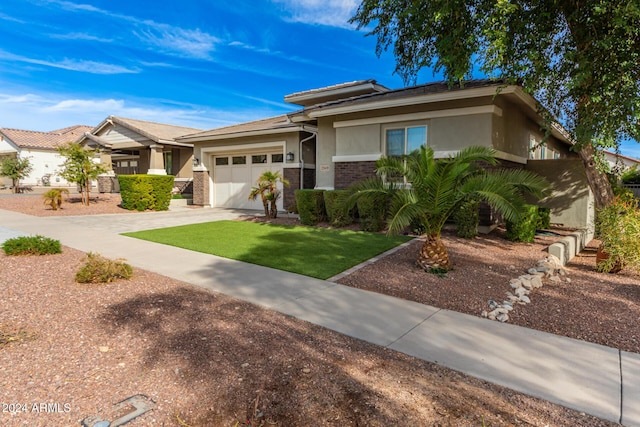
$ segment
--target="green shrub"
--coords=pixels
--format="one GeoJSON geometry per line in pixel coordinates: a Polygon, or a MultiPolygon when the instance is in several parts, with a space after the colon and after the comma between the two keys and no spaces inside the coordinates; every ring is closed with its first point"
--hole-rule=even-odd
{"type": "Polygon", "coordinates": [[[548,229],[551,227],[550,220],[550,208],[538,207],[536,228],[541,229],[548,229]]]}
{"type": "Polygon", "coordinates": [[[357,201],[357,208],[360,221],[360,226],[363,231],[375,232],[383,230],[386,226],[387,208],[389,197],[387,194],[380,194],[375,196],[364,198],[359,198],[357,201]]]}
{"type": "Polygon", "coordinates": [[[344,205],[344,201],[347,191],[345,190],[324,191],[324,202],[329,223],[333,226],[340,227],[351,224],[354,220],[352,211],[346,211],[344,205]]]}
{"type": "Polygon", "coordinates": [[[533,242],[535,238],[536,227],[538,222],[538,207],[534,205],[525,205],[525,208],[521,215],[520,221],[516,222],[506,221],[506,238],[512,241],[523,242],[533,242]]]}
{"type": "Polygon", "coordinates": [[[457,236],[470,239],[478,235],[479,215],[479,209],[480,203],[476,200],[470,200],[465,202],[464,202],[454,214],[453,218],[456,225],[456,232],[457,236]]]}
{"type": "Polygon", "coordinates": [[[185,198],[181,195],[183,194],[178,193],[177,194],[173,194],[171,198],[174,199],[179,199],[177,200],[183,199],[185,198]]]}
{"type": "Polygon", "coordinates": [[[62,253],[60,241],[38,235],[35,236],[23,236],[9,239],[4,242],[2,246],[4,252],[8,255],[38,255],[55,254],[62,253]]]}
{"type": "Polygon", "coordinates": [[[294,192],[301,223],[307,225],[316,225],[317,223],[326,219],[326,215],[324,203],[324,195],[323,197],[324,190],[302,189],[304,190],[296,190],[294,192]]]}
{"type": "Polygon", "coordinates": [[[171,198],[171,194],[174,184],[174,176],[168,175],[119,175],[120,192],[122,200],[122,207],[129,210],[136,210],[140,211],[149,210],[153,210],[157,211],[168,210],[171,198]]]}
{"type": "Polygon", "coordinates": [[[127,279],[131,278],[133,271],[132,267],[122,260],[113,260],[105,258],[98,254],[90,252],[86,257],[85,262],[77,272],[75,278],[76,282],[81,283],[109,283],[118,279],[127,279]]]}

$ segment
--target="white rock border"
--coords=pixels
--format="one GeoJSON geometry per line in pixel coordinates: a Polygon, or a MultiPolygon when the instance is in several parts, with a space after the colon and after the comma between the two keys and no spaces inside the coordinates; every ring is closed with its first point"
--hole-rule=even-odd
{"type": "Polygon", "coordinates": [[[571,282],[567,276],[567,272],[559,258],[555,255],[549,254],[548,256],[536,262],[535,266],[527,270],[527,274],[523,274],[516,278],[510,279],[509,284],[513,291],[506,294],[507,299],[500,303],[493,300],[488,300],[489,310],[483,310],[480,316],[493,320],[504,322],[509,321],[509,314],[515,307],[515,305],[525,305],[531,303],[530,295],[533,290],[543,287],[546,282],[561,283],[563,276],[566,282],[571,282]]]}

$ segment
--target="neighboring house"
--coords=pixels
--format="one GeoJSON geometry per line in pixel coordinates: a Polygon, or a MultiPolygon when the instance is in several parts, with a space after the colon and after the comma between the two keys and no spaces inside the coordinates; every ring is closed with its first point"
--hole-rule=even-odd
{"type": "Polygon", "coordinates": [[[201,129],[177,126],[113,116],[109,116],[97,126],[76,140],[82,144],[100,150],[102,162],[111,166],[115,174],[151,174],[162,175],[169,174],[176,176],[176,185],[182,189],[192,179],[193,147],[191,143],[177,142],[178,137],[202,131],[201,129]]]}
{"type": "MultiPolygon", "coordinates": [[[[4,128],[0,128],[0,158],[8,156],[18,156],[29,159],[34,168],[29,176],[21,181],[21,185],[31,186],[44,184],[48,181],[51,186],[65,186],[70,185],[58,173],[63,160],[56,151],[58,147],[67,143],[75,141],[79,136],[90,130],[90,126],[77,125],[49,132],[44,132],[4,128]]],[[[0,177],[3,185],[11,185],[11,180],[5,177],[0,177]]]]}
{"type": "Polygon", "coordinates": [[[610,167],[611,171],[619,171],[621,172],[629,168],[634,167],[640,168],[640,159],[630,157],[617,153],[609,151],[603,150],[604,155],[606,160],[610,167]]]}
{"type": "MultiPolygon", "coordinates": [[[[371,79],[286,95],[285,101],[302,106],[300,110],[286,115],[212,130],[178,138],[179,142],[193,144],[195,156],[201,162],[194,170],[194,204],[240,208],[260,209],[259,202],[248,202],[247,196],[258,175],[265,169],[280,170],[292,185],[285,189],[281,208],[286,208],[294,202],[293,190],[300,188],[343,189],[374,174],[376,160],[384,156],[405,154],[422,145],[432,146],[438,158],[445,158],[470,145],[493,147],[503,167],[531,169],[547,177],[554,185],[554,196],[543,202],[552,208],[552,222],[574,227],[587,227],[593,221],[593,197],[588,187],[582,163],[570,149],[570,141],[557,126],[543,145],[542,119],[537,112],[537,102],[518,86],[508,86],[487,80],[468,81],[463,87],[449,88],[445,83],[435,83],[394,90],[387,89],[371,79]]],[[[494,220],[485,214],[484,224],[488,229],[494,220]]]]}

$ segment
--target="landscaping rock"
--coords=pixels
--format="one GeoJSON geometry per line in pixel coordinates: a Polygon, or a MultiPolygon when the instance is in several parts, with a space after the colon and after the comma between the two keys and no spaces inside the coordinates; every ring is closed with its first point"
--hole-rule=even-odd
{"type": "Polygon", "coordinates": [[[496,315],[496,320],[497,320],[504,323],[505,322],[509,320],[509,318],[508,314],[504,313],[502,313],[497,316],[496,315]]]}
{"type": "Polygon", "coordinates": [[[529,297],[525,295],[523,295],[520,297],[520,301],[526,304],[530,303],[531,301],[529,297]]]}

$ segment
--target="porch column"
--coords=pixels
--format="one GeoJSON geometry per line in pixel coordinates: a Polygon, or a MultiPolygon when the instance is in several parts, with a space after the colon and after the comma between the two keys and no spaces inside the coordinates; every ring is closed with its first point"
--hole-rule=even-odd
{"type": "Polygon", "coordinates": [[[150,162],[150,166],[148,170],[147,174],[154,175],[165,175],[167,174],[165,169],[163,153],[163,145],[154,144],[149,146],[150,162]]]}
{"type": "Polygon", "coordinates": [[[112,163],[112,150],[108,148],[102,148],[100,151],[100,163],[104,166],[107,171],[111,171],[113,170],[112,163]]]}
{"type": "Polygon", "coordinates": [[[202,164],[193,168],[193,204],[201,206],[210,206],[211,204],[209,197],[209,171],[202,164]]]}

